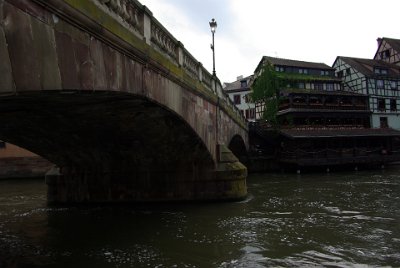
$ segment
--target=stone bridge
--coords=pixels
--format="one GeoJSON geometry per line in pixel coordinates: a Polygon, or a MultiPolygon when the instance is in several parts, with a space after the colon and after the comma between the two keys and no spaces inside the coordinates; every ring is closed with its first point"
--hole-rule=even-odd
{"type": "Polygon", "coordinates": [[[0,139],[28,149],[53,162],[57,167],[46,175],[49,202],[79,202],[160,201],[189,200],[222,200],[245,198],[247,169],[236,158],[245,159],[248,136],[245,120],[223,92],[221,84],[217,77],[211,75],[153,16],[150,10],[135,0],[0,0],[0,139]]]}

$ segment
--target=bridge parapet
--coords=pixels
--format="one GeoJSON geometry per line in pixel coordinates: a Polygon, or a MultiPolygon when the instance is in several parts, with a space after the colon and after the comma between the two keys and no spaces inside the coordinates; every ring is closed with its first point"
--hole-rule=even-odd
{"type": "Polygon", "coordinates": [[[203,87],[219,97],[219,103],[227,109],[230,109],[230,115],[235,117],[239,121],[245,122],[246,120],[234,104],[224,92],[221,83],[218,78],[210,74],[203,66],[190,52],[185,49],[183,44],[179,41],[154,17],[149,9],[135,0],[89,0],[95,2],[104,10],[116,18],[135,34],[144,39],[146,43],[154,48],[173,62],[177,67],[182,68],[187,75],[201,83],[203,87]]]}

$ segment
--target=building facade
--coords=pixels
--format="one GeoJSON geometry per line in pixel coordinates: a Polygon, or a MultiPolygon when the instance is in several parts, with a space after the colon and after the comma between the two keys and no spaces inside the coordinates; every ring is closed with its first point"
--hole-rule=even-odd
{"type": "MultiPolygon", "coordinates": [[[[279,80],[279,88],[277,92],[278,104],[276,116],[277,120],[277,126],[273,127],[267,123],[264,127],[255,127],[250,135],[260,136],[259,140],[270,140],[267,133],[268,129],[275,130],[274,139],[278,141],[275,145],[274,157],[281,167],[290,167],[299,169],[309,167],[324,167],[328,169],[337,166],[352,166],[356,168],[360,165],[377,165],[400,160],[400,132],[390,128],[371,129],[371,113],[368,92],[360,90],[343,90],[341,71],[322,63],[318,63],[263,57],[255,73],[255,84],[259,75],[262,75],[263,65],[268,64],[272,65],[279,80]]],[[[257,112],[262,113],[270,100],[266,99],[256,103],[257,112]]],[[[352,81],[356,84],[362,81],[352,81]]],[[[347,72],[347,65],[343,72],[347,72]]],[[[350,75],[354,72],[350,69],[350,75]]]]}
{"type": "Polygon", "coordinates": [[[256,117],[255,108],[255,104],[251,100],[249,96],[251,92],[251,85],[253,76],[244,77],[240,75],[235,82],[229,83],[225,83],[224,91],[228,94],[229,97],[247,120],[250,121],[255,121],[256,117]]]}
{"type": "MultiPolygon", "coordinates": [[[[323,63],[318,63],[301,61],[277,58],[264,56],[255,70],[255,76],[260,76],[264,65],[271,64],[276,72],[279,79],[284,81],[283,87],[279,89],[281,101],[285,102],[288,101],[308,103],[309,99],[306,97],[309,92],[333,92],[341,89],[341,79],[335,78],[335,70],[331,67],[323,63]],[[290,94],[293,98],[289,98],[290,94]]],[[[256,117],[261,119],[265,108],[264,102],[256,102],[256,117]]],[[[281,106],[285,104],[282,102],[281,106]]]]}
{"type": "Polygon", "coordinates": [[[388,62],[378,59],[366,59],[347,57],[337,57],[333,65],[336,71],[337,77],[343,79],[343,89],[348,92],[364,94],[369,96],[369,108],[372,113],[371,118],[371,128],[389,128],[400,129],[400,116],[399,118],[400,100],[399,88],[400,82],[400,71],[398,66],[393,63],[387,63],[398,58],[392,51],[385,46],[385,49],[377,54],[386,57],[388,62]]]}

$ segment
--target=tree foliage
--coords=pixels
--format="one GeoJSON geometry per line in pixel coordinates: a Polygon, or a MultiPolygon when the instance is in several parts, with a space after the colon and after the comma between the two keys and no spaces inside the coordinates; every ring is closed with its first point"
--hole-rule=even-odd
{"type": "Polygon", "coordinates": [[[277,126],[277,116],[279,101],[279,90],[282,84],[282,79],[278,77],[277,73],[274,68],[274,66],[267,62],[263,67],[261,74],[257,77],[252,86],[252,92],[251,96],[253,101],[264,104],[263,118],[273,126],[277,126]]]}

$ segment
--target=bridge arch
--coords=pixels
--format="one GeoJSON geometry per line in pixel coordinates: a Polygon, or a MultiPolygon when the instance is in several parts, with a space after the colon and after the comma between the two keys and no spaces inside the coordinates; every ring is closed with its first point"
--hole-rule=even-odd
{"type": "Polygon", "coordinates": [[[238,134],[237,134],[233,136],[229,143],[228,147],[231,152],[238,158],[241,163],[247,164],[248,162],[248,152],[244,139],[238,134]]]}
{"type": "Polygon", "coordinates": [[[197,133],[177,114],[151,100],[142,96],[116,92],[112,93],[101,92],[91,93],[70,92],[67,95],[54,92],[9,97],[0,99],[1,111],[0,124],[4,127],[0,128],[0,138],[28,149],[50,160],[61,168],[60,173],[73,191],[59,189],[51,194],[57,196],[58,201],[80,202],[123,199],[124,200],[164,200],[173,194],[174,198],[189,199],[201,199],[207,189],[196,189],[196,184],[205,179],[212,179],[212,172],[216,165],[211,154],[197,133]],[[90,196],[77,194],[84,189],[90,188],[90,196]]]}
{"type": "Polygon", "coordinates": [[[222,93],[222,85],[215,76],[211,76],[201,65],[152,15],[150,11],[136,1],[118,1],[113,4],[125,5],[119,9],[109,5],[109,1],[91,0],[84,1],[48,0],[0,1],[0,57],[4,59],[0,79],[0,100],[2,113],[0,120],[6,127],[0,130],[0,137],[42,155],[60,167],[60,171],[55,171],[48,176],[50,199],[63,202],[72,202],[124,200],[229,199],[243,198],[246,194],[245,179],[247,175],[247,169],[234,159],[221,157],[219,148],[228,143],[231,133],[240,133],[243,137],[248,134],[244,121],[227,96],[222,93]],[[120,14],[121,10],[135,11],[134,17],[126,18],[133,14],[120,14]]]}

